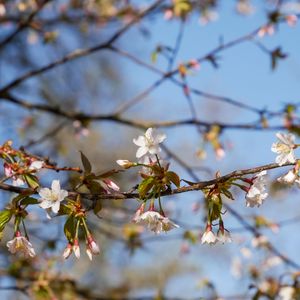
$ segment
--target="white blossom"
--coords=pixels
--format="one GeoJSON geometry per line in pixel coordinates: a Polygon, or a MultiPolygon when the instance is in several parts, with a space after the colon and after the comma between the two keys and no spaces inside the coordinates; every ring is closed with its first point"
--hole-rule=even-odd
{"type": "Polygon", "coordinates": [[[15,173],[12,168],[10,164],[4,163],[4,172],[6,177],[11,178],[12,178],[12,182],[13,186],[21,186],[25,184],[25,182],[22,178],[21,176],[15,175],[15,173]]]}
{"type": "Polygon", "coordinates": [[[291,14],[293,15],[287,15],[285,19],[286,19],[287,24],[291,27],[294,27],[297,23],[298,19],[297,15],[295,15],[291,14]]]}
{"type": "Polygon", "coordinates": [[[285,184],[293,184],[296,180],[298,177],[295,172],[294,169],[290,170],[289,172],[282,176],[278,178],[277,179],[278,182],[285,184]]]}
{"type": "Polygon", "coordinates": [[[222,243],[224,244],[225,243],[231,243],[232,241],[232,239],[229,231],[225,229],[219,229],[217,233],[217,240],[222,243]]]}
{"type": "Polygon", "coordinates": [[[206,230],[203,234],[201,239],[201,243],[204,244],[206,243],[211,245],[216,243],[218,240],[218,239],[211,229],[211,226],[208,226],[206,230]]]}
{"type": "Polygon", "coordinates": [[[162,231],[166,232],[171,230],[175,228],[179,228],[179,225],[176,224],[166,217],[163,216],[159,213],[155,211],[148,211],[141,214],[138,210],[133,220],[136,223],[140,223],[147,226],[149,229],[157,234],[161,233],[162,231]]]}
{"type": "Polygon", "coordinates": [[[267,269],[278,266],[278,265],[282,264],[282,258],[278,256],[272,256],[268,258],[267,258],[263,264],[263,266],[266,270],[267,269]]]}
{"type": "Polygon", "coordinates": [[[15,238],[7,242],[7,246],[9,251],[13,254],[19,252],[23,253],[25,257],[33,257],[36,255],[33,247],[26,237],[22,236],[19,232],[17,232],[15,238]]]}
{"type": "Polygon", "coordinates": [[[215,10],[210,10],[206,9],[208,10],[203,11],[200,17],[199,21],[202,26],[206,25],[211,22],[216,21],[218,19],[219,15],[215,10]]]}
{"type": "Polygon", "coordinates": [[[44,161],[41,161],[38,160],[34,161],[30,164],[29,169],[30,170],[39,170],[43,167],[44,163],[44,161]]]}
{"type": "Polygon", "coordinates": [[[294,151],[295,147],[296,147],[294,142],[296,137],[292,134],[286,134],[278,132],[276,135],[279,140],[278,142],[272,144],[271,150],[276,153],[278,154],[275,161],[281,166],[282,165],[289,162],[290,163],[295,163],[296,159],[295,158],[294,151]]]}
{"type": "Polygon", "coordinates": [[[241,0],[237,2],[236,7],[237,12],[244,15],[248,15],[252,14],[255,10],[255,9],[252,5],[248,0],[241,0]]]}
{"type": "Polygon", "coordinates": [[[275,29],[274,25],[270,24],[263,26],[259,29],[259,30],[257,34],[260,38],[264,37],[266,35],[270,35],[270,36],[274,34],[275,33],[275,29]]]}
{"type": "Polygon", "coordinates": [[[295,292],[295,288],[294,288],[290,286],[283,286],[285,287],[281,287],[279,293],[279,299],[282,300],[296,300],[295,292]]]}
{"type": "Polygon", "coordinates": [[[135,144],[139,147],[136,153],[136,158],[140,158],[146,154],[149,153],[153,155],[158,153],[161,152],[161,147],[160,149],[159,144],[163,142],[166,138],[166,134],[159,133],[154,129],[153,128],[149,128],[143,136],[139,136],[137,139],[133,139],[134,144],[135,144]]]}
{"type": "Polygon", "coordinates": [[[261,247],[268,245],[269,242],[267,237],[263,235],[259,235],[259,236],[253,238],[251,242],[251,243],[254,248],[261,247]]]}
{"type": "Polygon", "coordinates": [[[60,189],[60,184],[59,180],[53,180],[52,182],[51,189],[47,188],[44,188],[40,189],[39,194],[41,196],[40,200],[40,207],[44,209],[46,209],[51,208],[53,213],[58,213],[58,212],[60,208],[60,202],[64,200],[68,195],[68,191],[60,189]]]}
{"type": "Polygon", "coordinates": [[[266,181],[265,177],[267,173],[266,171],[261,171],[256,177],[253,182],[253,183],[250,188],[246,195],[246,206],[249,207],[259,206],[262,205],[264,199],[266,199],[268,195],[269,194],[265,192],[266,186],[266,181]]]}

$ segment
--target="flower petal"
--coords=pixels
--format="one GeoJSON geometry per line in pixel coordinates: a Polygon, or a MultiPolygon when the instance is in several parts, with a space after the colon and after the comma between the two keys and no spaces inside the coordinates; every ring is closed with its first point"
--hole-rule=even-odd
{"type": "Polygon", "coordinates": [[[60,189],[60,184],[59,180],[53,180],[51,186],[52,191],[56,194],[57,194],[59,193],[61,188],[60,189]]]}
{"type": "Polygon", "coordinates": [[[146,154],[148,152],[148,148],[143,146],[143,147],[138,148],[137,152],[136,153],[136,157],[139,158],[146,154]]]}
{"type": "Polygon", "coordinates": [[[145,146],[146,143],[145,138],[144,136],[140,136],[136,139],[133,139],[133,143],[140,147],[145,146]]]}
{"type": "Polygon", "coordinates": [[[60,208],[60,203],[61,202],[58,201],[54,202],[54,203],[51,208],[52,208],[52,212],[56,214],[57,214],[60,208]]]}

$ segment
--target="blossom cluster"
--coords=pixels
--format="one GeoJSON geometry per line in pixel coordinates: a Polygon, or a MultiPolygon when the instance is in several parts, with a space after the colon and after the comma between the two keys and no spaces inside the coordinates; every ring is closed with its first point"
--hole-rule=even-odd
{"type": "MultiPolygon", "coordinates": [[[[22,236],[19,224],[27,216],[26,207],[30,204],[37,204],[45,210],[49,219],[54,215],[62,214],[68,217],[65,226],[65,232],[68,242],[62,256],[67,259],[73,252],[76,258],[80,258],[80,248],[78,236],[78,229],[82,228],[85,235],[86,252],[89,258],[100,253],[99,247],[89,230],[86,221],[86,210],[82,205],[80,199],[80,192],[75,198],[66,190],[62,189],[58,179],[53,180],[50,188],[40,186],[38,177],[34,175],[40,170],[47,167],[45,161],[13,149],[10,141],[0,148],[1,157],[4,161],[3,166],[7,181],[12,179],[12,185],[17,186],[26,184],[33,189],[31,194],[17,196],[13,201],[15,208],[3,211],[3,219],[7,223],[15,213],[15,225],[14,238],[6,243],[10,253],[23,253],[25,257],[34,257],[36,254],[25,229],[22,236]],[[37,192],[40,198],[35,199],[30,196],[37,192]]],[[[117,164],[126,169],[134,167],[141,167],[140,173],[142,180],[138,186],[138,190],[141,203],[131,222],[144,226],[156,234],[169,231],[180,227],[165,215],[161,200],[161,194],[170,191],[172,183],[179,189],[180,180],[177,174],[169,170],[169,163],[165,162],[160,156],[162,150],[160,145],[166,140],[166,135],[153,128],[148,128],[144,134],[133,139],[133,143],[138,146],[136,153],[137,163],[123,159],[117,160],[117,164]]],[[[222,217],[222,197],[225,196],[233,199],[230,189],[233,184],[245,191],[246,207],[260,207],[268,196],[266,188],[267,171],[263,169],[251,178],[239,177],[234,177],[227,181],[207,187],[205,194],[208,202],[208,209],[207,226],[201,238],[201,244],[231,243],[232,239],[229,230],[225,229],[222,217]],[[215,234],[213,228],[215,220],[219,220],[219,228],[215,234]],[[239,180],[243,181],[242,185],[235,182],[239,180]]],[[[278,141],[272,144],[271,150],[277,154],[275,161],[280,166],[293,165],[292,169],[276,180],[281,183],[288,184],[296,183],[300,186],[299,167],[294,151],[299,146],[295,142],[295,136],[290,133],[286,134],[280,132],[276,134],[278,141]]],[[[107,173],[100,175],[93,174],[90,162],[81,152],[84,169],[84,174],[81,178],[81,183],[77,188],[84,186],[94,193],[114,194],[119,193],[120,189],[118,185],[107,177],[107,173]]]]}

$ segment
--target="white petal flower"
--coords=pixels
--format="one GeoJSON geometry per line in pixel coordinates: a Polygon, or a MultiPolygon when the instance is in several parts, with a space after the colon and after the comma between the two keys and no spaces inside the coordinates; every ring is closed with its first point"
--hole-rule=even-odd
{"type": "Polygon", "coordinates": [[[232,241],[232,239],[229,231],[225,229],[223,230],[219,229],[217,233],[217,240],[222,243],[224,244],[225,243],[231,243],[232,241]]]}
{"type": "Polygon", "coordinates": [[[295,288],[290,286],[283,286],[285,287],[281,287],[279,293],[280,300],[296,300],[295,292],[295,288]]]}
{"type": "Polygon", "coordinates": [[[178,228],[179,226],[170,220],[166,217],[163,216],[159,213],[155,211],[147,211],[147,212],[140,214],[137,212],[134,218],[134,222],[136,223],[140,223],[144,225],[148,226],[149,229],[157,234],[161,233],[162,231],[166,232],[171,230],[174,228],[178,228]]]}
{"type": "Polygon", "coordinates": [[[141,158],[143,156],[148,153],[153,154],[151,155],[157,154],[162,150],[159,146],[160,142],[161,143],[166,139],[166,135],[164,134],[158,133],[155,129],[151,128],[148,128],[144,136],[140,136],[136,139],[133,139],[133,142],[139,147],[137,151],[136,156],[137,158],[141,158]]]}
{"type": "Polygon", "coordinates": [[[246,206],[249,207],[259,206],[262,205],[264,199],[266,199],[268,195],[269,194],[265,192],[266,181],[265,177],[267,173],[266,171],[263,171],[258,174],[254,180],[252,185],[246,195],[246,206]]]}
{"type": "Polygon", "coordinates": [[[61,190],[59,180],[52,180],[51,190],[48,188],[44,188],[40,189],[39,194],[41,198],[40,199],[40,207],[44,209],[48,209],[51,208],[53,213],[58,213],[58,212],[60,208],[60,202],[64,200],[68,195],[68,192],[65,190],[61,190]]]}
{"type": "Polygon", "coordinates": [[[21,176],[14,175],[15,173],[10,165],[6,163],[4,163],[4,172],[6,177],[8,177],[12,178],[13,187],[14,186],[21,186],[25,184],[25,181],[23,180],[21,176]]]}
{"type": "Polygon", "coordinates": [[[206,243],[211,245],[217,243],[218,240],[216,236],[213,232],[211,228],[211,226],[207,226],[206,230],[203,234],[201,239],[201,243],[204,244],[206,243]]]}
{"type": "Polygon", "coordinates": [[[251,242],[252,246],[252,247],[256,248],[260,247],[264,247],[268,245],[269,243],[268,238],[266,236],[262,235],[259,236],[255,237],[254,237],[251,242]]]}
{"type": "Polygon", "coordinates": [[[30,170],[39,170],[43,167],[44,163],[44,161],[34,161],[30,164],[29,169],[30,170]]]}
{"type": "Polygon", "coordinates": [[[13,186],[23,186],[25,183],[25,181],[21,178],[17,176],[12,177],[13,181],[12,182],[13,186]]]}
{"type": "Polygon", "coordinates": [[[278,182],[285,184],[293,184],[296,180],[298,177],[295,172],[294,169],[290,170],[289,172],[282,176],[277,179],[278,182]]]}
{"type": "Polygon", "coordinates": [[[289,162],[290,163],[295,163],[296,161],[294,153],[295,145],[294,140],[295,142],[295,136],[292,134],[277,133],[276,135],[279,140],[278,142],[272,144],[271,150],[276,153],[278,154],[275,161],[281,166],[282,165],[289,162]]]}
{"type": "Polygon", "coordinates": [[[9,251],[13,254],[20,252],[26,257],[32,257],[36,256],[35,251],[32,245],[27,239],[26,237],[22,236],[21,235],[18,231],[14,239],[7,242],[7,246],[9,251]]]}

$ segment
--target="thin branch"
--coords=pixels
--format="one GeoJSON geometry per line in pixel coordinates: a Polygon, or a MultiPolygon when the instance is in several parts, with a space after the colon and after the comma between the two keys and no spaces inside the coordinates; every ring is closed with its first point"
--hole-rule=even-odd
{"type": "MultiPolygon", "coordinates": [[[[172,127],[179,126],[194,125],[201,126],[207,129],[215,125],[219,126],[221,130],[222,129],[260,130],[268,130],[275,131],[284,130],[288,129],[284,126],[274,126],[264,127],[260,122],[256,123],[238,124],[230,124],[219,122],[209,122],[196,120],[194,115],[192,119],[160,122],[138,121],[134,119],[129,119],[121,118],[118,113],[106,115],[101,114],[97,115],[96,113],[95,115],[66,111],[62,110],[59,106],[54,107],[46,104],[33,104],[10,94],[6,93],[2,94],[0,93],[0,99],[4,99],[2,101],[10,102],[24,108],[28,110],[36,110],[41,111],[66,118],[71,120],[90,121],[100,121],[113,122],[133,127],[142,129],[146,129],[150,127],[172,127]]],[[[156,86],[152,86],[151,89],[157,88],[156,86]]],[[[123,109],[126,109],[126,106],[123,106],[123,109]]],[[[298,128],[298,126],[296,125],[293,127],[298,128]]]]}
{"type": "Polygon", "coordinates": [[[45,0],[40,4],[39,4],[37,9],[31,13],[25,22],[24,23],[21,19],[19,22],[19,24],[18,26],[13,33],[12,33],[2,41],[0,43],[0,48],[1,48],[9,43],[22,31],[29,26],[32,21],[34,18],[43,8],[48,2],[53,1],[51,0],[45,0]]]}
{"type": "Polygon", "coordinates": [[[46,72],[58,66],[62,65],[66,63],[74,60],[78,58],[83,57],[107,48],[111,45],[121,36],[127,31],[136,23],[141,19],[157,8],[164,0],[157,0],[151,5],[140,13],[140,14],[118,31],[110,38],[105,42],[90,48],[84,49],[78,49],[68,54],[62,58],[36,70],[33,70],[17,78],[7,85],[0,90],[0,94],[9,90],[15,87],[26,80],[33,77],[46,72]]]}

